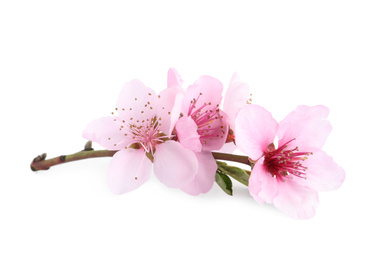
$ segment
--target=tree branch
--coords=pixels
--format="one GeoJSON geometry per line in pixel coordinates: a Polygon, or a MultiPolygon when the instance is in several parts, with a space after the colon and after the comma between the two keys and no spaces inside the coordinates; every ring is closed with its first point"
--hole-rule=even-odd
{"type": "MultiPolygon", "coordinates": [[[[85,149],[79,152],[73,154],[67,155],[63,155],[49,159],[46,159],[46,153],[38,156],[33,160],[30,166],[32,171],[47,170],[51,167],[57,165],[69,162],[86,159],[92,158],[107,157],[111,157],[118,151],[100,150],[94,150],[91,146],[91,140],[85,144],[85,149]]],[[[252,164],[249,160],[247,156],[243,156],[239,155],[229,154],[213,152],[212,154],[216,160],[221,160],[232,161],[245,164],[252,166],[252,164]]]]}

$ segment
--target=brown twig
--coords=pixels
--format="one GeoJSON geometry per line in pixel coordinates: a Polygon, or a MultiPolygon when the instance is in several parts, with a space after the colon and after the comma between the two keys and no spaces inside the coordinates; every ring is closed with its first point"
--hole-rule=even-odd
{"type": "MultiPolygon", "coordinates": [[[[57,165],[69,162],[86,159],[92,158],[107,157],[111,157],[118,151],[102,150],[94,150],[91,146],[91,140],[85,144],[85,149],[79,152],[73,154],[67,155],[63,155],[49,159],[46,159],[47,155],[45,153],[36,157],[32,162],[30,166],[32,171],[47,170],[51,167],[57,165]]],[[[232,154],[228,154],[213,152],[213,155],[216,160],[221,160],[232,161],[245,164],[252,166],[252,164],[249,160],[247,156],[236,155],[232,154]]]]}

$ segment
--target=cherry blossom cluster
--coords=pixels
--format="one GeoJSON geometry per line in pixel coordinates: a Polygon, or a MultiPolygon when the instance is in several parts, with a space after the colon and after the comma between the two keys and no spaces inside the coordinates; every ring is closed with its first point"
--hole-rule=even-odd
{"type": "Polygon", "coordinates": [[[222,101],[223,84],[217,79],[210,76],[202,76],[187,88],[183,88],[183,80],[175,69],[171,68],[168,72],[167,88],[156,94],[154,90],[145,86],[140,80],[132,80],[123,87],[116,105],[115,111],[111,115],[92,121],[83,132],[83,137],[99,144],[108,150],[116,151],[107,169],[107,179],[112,193],[121,194],[134,190],[146,182],[150,177],[152,170],[159,181],[171,188],[178,188],[191,195],[206,193],[213,187],[218,166],[212,152],[223,151],[232,152],[237,149],[248,156],[252,166],[248,182],[248,189],[253,198],[260,203],[270,203],[293,218],[303,219],[312,217],[318,204],[318,192],[337,189],[345,179],[345,171],[335,163],[331,157],[321,150],[331,130],[331,126],[327,118],[329,110],[323,106],[300,106],[278,123],[266,109],[252,103],[248,84],[241,82],[234,73],[222,101]],[[277,136],[278,144],[273,142],[277,136]]]}

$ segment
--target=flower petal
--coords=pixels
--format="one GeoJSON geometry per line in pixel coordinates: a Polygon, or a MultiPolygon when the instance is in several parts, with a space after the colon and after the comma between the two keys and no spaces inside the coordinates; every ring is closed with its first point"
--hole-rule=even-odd
{"type": "Polygon", "coordinates": [[[284,182],[275,178],[269,173],[266,170],[263,164],[265,158],[262,158],[256,162],[254,167],[253,167],[249,181],[249,190],[254,199],[260,203],[272,203],[279,209],[291,217],[298,219],[302,219],[311,218],[315,213],[315,209],[318,204],[318,193],[306,187],[299,185],[291,179],[286,179],[284,182]]]}
{"type": "Polygon", "coordinates": [[[82,136],[86,139],[90,140],[99,144],[105,148],[109,150],[119,150],[123,149],[131,144],[132,140],[124,135],[124,132],[120,131],[120,123],[116,121],[114,117],[104,117],[92,121],[88,125],[84,131],[83,130],[82,136]]]}
{"type": "Polygon", "coordinates": [[[175,127],[179,142],[186,148],[191,150],[195,152],[199,152],[202,150],[202,146],[200,141],[200,137],[197,131],[197,126],[193,119],[191,117],[185,116],[178,120],[176,125],[175,127]]]}
{"type": "Polygon", "coordinates": [[[228,116],[230,120],[229,121],[230,128],[234,130],[235,128],[235,118],[238,112],[242,107],[246,106],[249,98],[249,85],[239,80],[238,74],[234,73],[231,79],[225,95],[223,106],[223,110],[228,116]]]}
{"type": "Polygon", "coordinates": [[[313,190],[318,191],[329,191],[334,190],[340,187],[343,182],[345,178],[345,174],[344,170],[333,161],[333,158],[322,151],[318,151],[309,156],[308,159],[302,162],[303,166],[307,166],[306,175],[307,179],[296,178],[294,179],[298,184],[303,185],[313,190]]]}
{"type": "Polygon", "coordinates": [[[107,177],[110,188],[112,192],[116,194],[120,194],[128,192],[133,190],[137,188],[147,181],[150,176],[152,163],[147,157],[142,149],[125,149],[116,153],[113,157],[108,167],[107,172],[107,177]]]}
{"type": "Polygon", "coordinates": [[[125,84],[120,94],[118,99],[117,106],[118,114],[124,119],[130,121],[135,124],[136,120],[144,120],[151,119],[155,114],[157,107],[157,102],[158,98],[154,90],[145,86],[141,81],[135,79],[125,84]]]}
{"type": "Polygon", "coordinates": [[[184,94],[182,93],[178,93],[176,96],[174,104],[172,109],[171,116],[171,123],[169,133],[172,133],[175,126],[180,117],[181,109],[184,96],[184,94]]]}
{"type": "Polygon", "coordinates": [[[217,165],[215,160],[211,152],[202,152],[195,154],[197,158],[198,162],[198,171],[195,177],[192,181],[181,187],[182,190],[191,195],[198,195],[201,193],[207,193],[212,187],[215,180],[215,174],[217,169],[217,165]]]}
{"type": "Polygon", "coordinates": [[[287,142],[295,138],[297,138],[288,145],[294,147],[298,146],[301,152],[313,152],[322,148],[331,130],[331,126],[327,118],[329,112],[328,108],[321,106],[298,106],[297,108],[282,120],[279,124],[279,129],[278,133],[279,141],[279,146],[281,146],[287,142]]]}
{"type": "Polygon", "coordinates": [[[156,146],[156,151],[154,155],[154,172],[157,178],[163,183],[169,187],[175,188],[180,187],[193,180],[198,170],[198,163],[195,154],[190,150],[183,147],[179,142],[171,141],[166,142],[156,146]]]}
{"type": "Polygon", "coordinates": [[[167,75],[167,86],[168,88],[175,87],[182,87],[183,81],[181,77],[178,73],[174,68],[170,68],[167,75]]]}
{"type": "Polygon", "coordinates": [[[293,218],[298,219],[307,219],[313,217],[315,214],[315,210],[318,205],[318,193],[304,186],[299,185],[295,182],[288,178],[285,182],[278,181],[278,186],[279,192],[277,196],[273,199],[273,203],[275,207],[282,211],[287,215],[293,218]]]}
{"type": "Polygon", "coordinates": [[[263,152],[267,150],[268,145],[272,143],[276,135],[278,128],[278,124],[276,121],[268,111],[261,107],[256,105],[250,105],[241,109],[238,114],[235,121],[235,130],[236,144],[240,150],[247,154],[250,158],[254,160],[258,159],[262,156],[263,152]]]}
{"type": "Polygon", "coordinates": [[[178,119],[180,115],[180,105],[184,94],[184,90],[179,87],[172,87],[164,90],[160,92],[158,96],[157,107],[156,111],[155,111],[157,118],[161,118],[161,129],[165,134],[170,135],[173,129],[175,123],[178,119]]]}
{"type": "Polygon", "coordinates": [[[274,197],[278,196],[278,183],[277,185],[278,180],[271,175],[265,168],[263,164],[264,158],[257,161],[252,169],[248,187],[250,192],[254,199],[260,203],[272,203],[274,197]]]}
{"type": "Polygon", "coordinates": [[[190,115],[192,113],[197,113],[197,108],[204,106],[203,110],[208,110],[216,108],[220,103],[222,98],[223,84],[217,79],[210,76],[201,76],[195,83],[187,88],[182,106],[182,113],[186,115],[190,115]],[[195,99],[196,103],[192,103],[195,99]]]}
{"type": "Polygon", "coordinates": [[[202,146],[202,150],[205,151],[218,150],[222,148],[226,141],[228,134],[229,130],[228,125],[228,116],[221,110],[218,111],[214,119],[207,124],[207,126],[199,127],[198,125],[198,132],[200,135],[200,139],[202,146]]]}
{"type": "Polygon", "coordinates": [[[237,146],[232,142],[228,142],[230,143],[225,143],[221,149],[217,150],[218,152],[223,153],[234,153],[235,150],[237,150],[237,146]]]}

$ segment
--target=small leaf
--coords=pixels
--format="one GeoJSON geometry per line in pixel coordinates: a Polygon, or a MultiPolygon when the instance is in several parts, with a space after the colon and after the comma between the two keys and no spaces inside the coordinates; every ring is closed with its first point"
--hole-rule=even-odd
{"type": "Polygon", "coordinates": [[[233,195],[232,186],[232,182],[230,178],[226,175],[225,174],[220,172],[221,171],[217,171],[215,176],[215,180],[216,182],[225,193],[232,196],[233,195]]]}
{"type": "Polygon", "coordinates": [[[216,162],[218,166],[218,168],[221,167],[227,166],[227,163],[220,161],[216,161],[216,162]]]}
{"type": "Polygon", "coordinates": [[[248,186],[248,181],[250,176],[246,171],[242,169],[237,167],[219,164],[218,165],[218,170],[225,174],[230,176],[243,184],[247,186],[248,186]]]}

